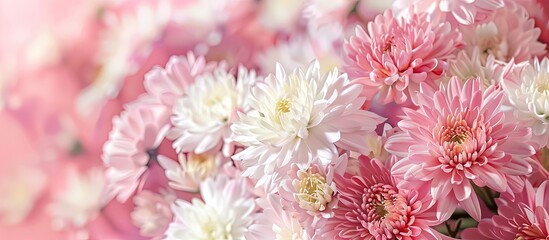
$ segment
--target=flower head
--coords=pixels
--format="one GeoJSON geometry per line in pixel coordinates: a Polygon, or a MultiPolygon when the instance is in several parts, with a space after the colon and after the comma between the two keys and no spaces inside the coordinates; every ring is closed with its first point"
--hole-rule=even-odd
{"type": "Polygon", "coordinates": [[[277,65],[276,74],[268,76],[264,82],[258,82],[251,90],[250,106],[253,109],[246,114],[239,112],[240,118],[231,128],[235,134],[235,140],[248,148],[232,157],[236,160],[243,160],[243,165],[246,169],[244,175],[258,179],[267,176],[275,172],[287,173],[292,162],[297,164],[304,169],[314,160],[320,161],[322,166],[326,166],[333,159],[339,155],[337,147],[367,154],[370,150],[366,147],[364,136],[373,131],[383,119],[376,114],[360,109],[365,99],[358,97],[362,86],[350,83],[345,74],[339,75],[337,69],[321,77],[319,71],[319,64],[315,60],[304,73],[301,69],[296,69],[293,73],[287,74],[281,66],[277,65]]]}
{"type": "Polygon", "coordinates": [[[535,56],[541,56],[546,53],[545,44],[539,42],[540,30],[534,26],[534,20],[529,17],[525,9],[519,5],[509,1],[504,8],[499,8],[484,21],[474,25],[465,26],[461,26],[461,31],[463,35],[463,39],[466,43],[465,50],[470,56],[477,47],[480,54],[480,59],[483,65],[486,64],[489,55],[493,55],[498,61],[508,62],[513,59],[517,62],[527,61],[535,56]]]}
{"type": "Polygon", "coordinates": [[[63,182],[67,184],[64,188],[54,194],[53,200],[49,209],[53,219],[53,227],[59,230],[67,230],[73,228],[77,230],[84,229],[87,223],[92,220],[100,214],[100,210],[107,202],[107,198],[105,188],[105,178],[102,169],[98,168],[91,169],[86,173],[79,173],[75,168],[70,168],[63,182]]]}
{"type": "Polygon", "coordinates": [[[431,197],[423,196],[414,190],[407,192],[399,189],[395,180],[379,161],[362,158],[360,166],[360,175],[352,176],[345,176],[337,175],[335,179],[339,193],[339,204],[334,210],[334,217],[327,220],[327,224],[322,231],[324,231],[323,237],[331,239],[411,239],[434,238],[439,235],[429,227],[439,223],[433,217],[431,197]]]}
{"type": "Polygon", "coordinates": [[[231,135],[230,126],[236,116],[236,111],[247,111],[247,95],[251,86],[256,80],[256,75],[254,71],[249,71],[241,66],[238,71],[237,79],[224,68],[216,68],[212,73],[204,73],[198,76],[193,84],[189,85],[183,96],[178,99],[176,104],[173,109],[174,116],[172,118],[173,127],[168,136],[171,139],[175,139],[173,145],[177,152],[192,152],[200,154],[213,149],[222,144],[227,148],[226,152],[228,155],[231,142],[231,135]]]}
{"type": "Polygon", "coordinates": [[[440,202],[438,216],[444,218],[445,214],[452,214],[458,203],[474,218],[480,220],[480,207],[478,197],[472,189],[472,183],[480,187],[488,187],[498,192],[515,192],[521,190],[524,176],[533,171],[528,158],[536,152],[529,142],[531,134],[529,129],[518,122],[505,117],[503,112],[498,111],[504,96],[501,90],[492,85],[483,92],[478,78],[470,80],[463,85],[459,79],[452,78],[447,87],[441,86],[441,89],[433,93],[426,90],[418,94],[419,110],[404,109],[406,116],[398,125],[404,132],[392,136],[385,145],[389,151],[402,157],[392,168],[392,174],[404,180],[399,183],[402,188],[417,188],[418,182],[427,184],[433,197],[440,202]]]}
{"type": "Polygon", "coordinates": [[[256,206],[254,199],[248,190],[247,184],[244,178],[234,179],[229,179],[222,175],[220,175],[215,178],[210,178],[201,183],[200,188],[200,192],[203,200],[193,199],[192,202],[186,202],[182,200],[176,200],[176,203],[171,207],[176,219],[170,225],[166,233],[168,239],[195,239],[199,240],[220,239],[244,239],[249,227],[254,223],[256,206]]]}
{"type": "Polygon", "coordinates": [[[536,189],[528,182],[526,182],[525,189],[513,197],[507,194],[503,195],[495,201],[498,207],[498,214],[489,219],[484,219],[478,224],[477,228],[466,229],[462,235],[462,239],[515,239],[520,240],[549,239],[549,181],[545,181],[536,189]]]}
{"type": "Polygon", "coordinates": [[[449,23],[440,23],[429,20],[426,14],[415,14],[409,18],[395,18],[389,9],[382,15],[378,15],[373,22],[369,23],[366,32],[361,26],[357,27],[355,35],[351,37],[345,47],[347,59],[345,68],[351,79],[365,85],[362,93],[371,101],[376,95],[382,103],[387,103],[394,101],[401,104],[406,101],[414,91],[418,90],[419,85],[422,81],[435,87],[435,81],[443,74],[447,67],[447,60],[452,57],[453,51],[461,46],[461,36],[459,32],[452,29],[449,23]]]}
{"type": "Polygon", "coordinates": [[[141,236],[152,237],[155,239],[160,239],[164,234],[167,229],[170,222],[172,221],[173,215],[170,208],[171,204],[175,201],[176,197],[173,191],[165,190],[161,189],[159,194],[146,190],[141,192],[133,198],[133,200],[136,206],[134,210],[131,214],[133,224],[139,227],[141,236]]]}
{"type": "Polygon", "coordinates": [[[504,80],[502,85],[506,92],[517,116],[524,121],[524,124],[532,128],[533,135],[533,139],[542,147],[547,145],[549,140],[549,59],[545,58],[540,62],[537,58],[531,62],[521,66],[513,66],[513,63],[510,63],[510,73],[505,75],[504,80]]]}
{"type": "Polygon", "coordinates": [[[127,108],[120,116],[116,116],[113,120],[113,129],[109,135],[109,140],[103,145],[103,163],[107,168],[106,175],[108,188],[111,195],[116,196],[119,201],[126,201],[142,182],[141,177],[148,168],[151,160],[156,160],[158,153],[158,147],[166,135],[169,128],[168,117],[168,111],[163,105],[153,104],[148,104],[138,101],[127,108]]]}

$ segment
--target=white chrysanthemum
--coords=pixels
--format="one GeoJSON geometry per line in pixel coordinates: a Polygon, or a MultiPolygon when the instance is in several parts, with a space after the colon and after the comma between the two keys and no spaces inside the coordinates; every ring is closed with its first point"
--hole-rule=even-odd
{"type": "Polygon", "coordinates": [[[83,228],[88,222],[92,220],[98,215],[100,210],[107,203],[106,192],[106,181],[102,169],[95,168],[86,173],[80,173],[75,169],[70,169],[64,182],[68,185],[53,195],[53,201],[50,206],[50,212],[52,216],[54,228],[60,230],[74,229],[77,230],[83,228]]]}
{"type": "Polygon", "coordinates": [[[470,79],[477,78],[477,77],[481,79],[484,87],[498,84],[501,80],[503,67],[499,61],[496,61],[494,55],[488,55],[484,64],[481,60],[481,56],[479,48],[474,48],[470,54],[465,51],[459,52],[456,59],[450,61],[449,72],[448,76],[456,76],[464,82],[470,79]]]}
{"type": "Polygon", "coordinates": [[[173,112],[172,122],[174,126],[168,136],[170,138],[175,140],[173,145],[177,152],[193,152],[200,154],[213,149],[220,144],[224,145],[225,149],[229,148],[231,144],[230,136],[231,136],[230,126],[236,116],[236,111],[246,111],[247,107],[246,101],[250,86],[256,81],[256,75],[254,71],[249,71],[243,67],[239,67],[237,79],[223,68],[217,68],[211,73],[205,73],[197,78],[193,85],[188,87],[184,96],[179,99],[174,107],[173,112]]]}
{"type": "Polygon", "coordinates": [[[548,143],[549,137],[549,58],[544,58],[541,62],[536,59],[524,66],[514,66],[515,70],[505,76],[502,84],[508,95],[510,102],[516,109],[515,113],[522,119],[526,120],[526,124],[532,127],[533,139],[538,141],[542,148],[548,143]]]}
{"type": "Polygon", "coordinates": [[[255,201],[249,191],[245,179],[229,179],[224,176],[219,176],[215,179],[209,178],[200,185],[200,190],[203,201],[196,198],[189,202],[179,200],[171,207],[175,217],[174,222],[170,225],[166,233],[168,240],[180,239],[184,240],[189,239],[201,240],[220,239],[232,239],[236,240],[240,239],[244,239],[249,227],[254,223],[256,206],[255,201]]]}
{"type": "Polygon", "coordinates": [[[289,168],[291,162],[298,164],[304,170],[310,163],[310,159],[319,159],[322,165],[328,165],[330,161],[338,156],[337,147],[366,154],[370,152],[365,143],[365,135],[372,132],[383,119],[375,114],[361,109],[364,99],[359,97],[361,90],[361,85],[351,83],[345,74],[339,75],[337,69],[323,76],[320,75],[318,61],[314,61],[305,72],[298,68],[288,75],[278,63],[275,75],[271,75],[262,82],[256,84],[251,91],[250,105],[252,109],[249,113],[239,113],[240,119],[232,127],[236,141],[248,147],[232,158],[236,160],[243,160],[243,165],[246,169],[243,174],[257,179],[264,178],[275,172],[286,172],[289,168]]]}
{"type": "Polygon", "coordinates": [[[169,181],[169,185],[172,189],[191,192],[197,192],[199,189],[199,183],[216,173],[218,169],[219,169],[224,158],[221,153],[207,152],[209,153],[197,154],[191,153],[183,154],[179,154],[179,163],[166,157],[160,156],[158,160],[160,165],[165,169],[165,174],[169,181]]]}

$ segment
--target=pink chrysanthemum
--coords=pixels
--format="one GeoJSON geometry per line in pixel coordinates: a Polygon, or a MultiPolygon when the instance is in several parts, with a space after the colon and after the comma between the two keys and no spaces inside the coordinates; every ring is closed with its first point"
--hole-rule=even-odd
{"type": "Polygon", "coordinates": [[[394,8],[403,11],[407,11],[411,6],[415,12],[419,13],[424,12],[432,14],[445,13],[449,13],[459,24],[470,25],[484,19],[492,12],[497,9],[505,6],[505,0],[396,0],[393,5],[394,8]]]}
{"type": "Polygon", "coordinates": [[[396,180],[390,175],[389,170],[383,167],[382,163],[376,160],[369,160],[362,158],[360,166],[360,175],[354,176],[348,175],[344,176],[338,175],[334,178],[339,190],[339,204],[334,210],[334,217],[328,220],[326,225],[321,230],[323,239],[440,239],[441,235],[430,227],[440,223],[434,216],[431,198],[426,194],[422,194],[414,190],[408,192],[398,189],[396,180]]]}
{"type": "Polygon", "coordinates": [[[429,20],[428,15],[424,14],[414,14],[409,18],[395,18],[389,9],[382,15],[378,15],[373,22],[369,23],[366,31],[360,26],[356,28],[356,32],[345,45],[347,59],[345,68],[351,79],[365,85],[362,93],[370,100],[377,96],[381,102],[386,103],[393,101],[397,103],[403,103],[409,98],[411,93],[417,90],[421,82],[425,82],[435,87],[434,80],[438,79],[447,68],[447,60],[452,57],[452,53],[461,46],[461,34],[450,27],[450,23],[441,23],[429,20]]]}
{"type": "Polygon", "coordinates": [[[466,43],[465,51],[471,56],[475,48],[479,49],[481,63],[485,64],[489,55],[493,55],[498,61],[508,62],[513,59],[517,62],[527,61],[536,56],[541,56],[545,54],[545,44],[539,42],[540,29],[535,27],[534,19],[531,19],[525,9],[521,6],[513,2],[508,2],[504,8],[498,9],[484,21],[474,25],[462,26],[460,29],[463,35],[463,39],[466,43]]]}
{"type": "Polygon", "coordinates": [[[525,190],[513,197],[507,194],[503,194],[500,198],[496,199],[496,203],[498,206],[498,214],[489,219],[483,219],[479,224],[477,228],[467,229],[462,234],[462,239],[479,240],[486,240],[491,239],[498,240],[503,239],[534,240],[549,239],[549,181],[545,181],[536,189],[527,181],[525,185],[525,190]]]}
{"type": "Polygon", "coordinates": [[[113,120],[113,129],[110,133],[108,141],[104,144],[102,157],[104,165],[107,167],[106,176],[108,184],[107,188],[111,196],[117,196],[118,201],[126,201],[135,190],[141,184],[141,177],[146,170],[151,159],[156,159],[158,152],[158,147],[164,138],[169,128],[168,115],[169,113],[165,107],[161,105],[147,104],[142,104],[138,103],[129,106],[120,116],[116,116],[113,120]]]}
{"type": "Polygon", "coordinates": [[[398,125],[404,131],[391,137],[385,147],[391,152],[404,158],[396,163],[392,169],[392,174],[403,179],[399,187],[407,188],[417,188],[417,181],[427,183],[434,198],[439,201],[438,217],[453,213],[458,203],[474,218],[479,220],[481,215],[479,200],[473,189],[472,183],[480,187],[486,186],[498,192],[515,192],[522,189],[523,177],[531,172],[532,168],[528,159],[536,152],[529,142],[531,135],[530,129],[511,119],[507,119],[499,109],[504,96],[502,91],[493,85],[482,92],[480,79],[469,80],[463,85],[459,79],[452,78],[447,87],[441,86],[441,90],[434,92],[423,90],[418,94],[418,110],[405,109],[406,115],[398,125]]]}

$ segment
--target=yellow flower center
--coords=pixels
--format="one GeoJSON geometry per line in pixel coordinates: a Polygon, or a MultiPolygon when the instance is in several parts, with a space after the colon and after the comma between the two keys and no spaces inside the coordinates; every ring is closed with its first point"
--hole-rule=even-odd
{"type": "Polygon", "coordinates": [[[333,191],[327,183],[325,177],[318,173],[312,173],[309,171],[301,171],[298,175],[299,179],[294,183],[294,187],[296,191],[295,197],[301,207],[307,210],[314,211],[322,211],[326,209],[326,205],[330,202],[332,197],[333,191]]]}
{"type": "Polygon", "coordinates": [[[278,101],[277,100],[276,107],[276,112],[277,114],[286,113],[290,111],[291,104],[289,99],[287,98],[283,99],[282,99],[278,101]]]}

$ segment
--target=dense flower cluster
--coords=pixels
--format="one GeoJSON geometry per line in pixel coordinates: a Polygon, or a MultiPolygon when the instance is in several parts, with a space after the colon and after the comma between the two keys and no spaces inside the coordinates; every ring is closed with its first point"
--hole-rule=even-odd
{"type": "Polygon", "coordinates": [[[0,126],[5,126],[0,167],[0,238],[5,239],[280,239],[438,239],[549,239],[549,36],[549,3],[545,0],[408,0],[383,1],[357,0],[220,0],[95,1],[84,4],[61,0],[45,0],[52,12],[41,25],[29,16],[28,32],[15,31],[13,35],[33,37],[24,43],[9,34],[0,40],[0,126]]]}

